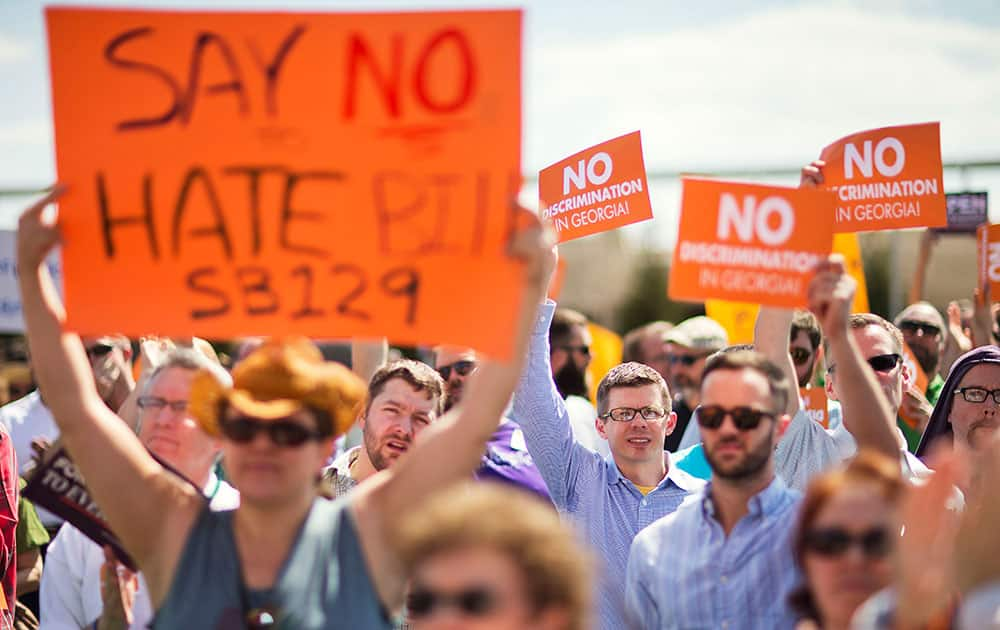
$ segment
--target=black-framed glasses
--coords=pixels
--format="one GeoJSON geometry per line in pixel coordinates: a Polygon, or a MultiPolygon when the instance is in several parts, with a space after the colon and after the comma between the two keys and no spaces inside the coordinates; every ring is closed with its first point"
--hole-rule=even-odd
{"type": "Polygon", "coordinates": [[[101,358],[107,355],[114,349],[113,345],[105,343],[95,343],[85,348],[85,352],[90,360],[93,361],[96,359],[101,358]]]}
{"type": "Polygon", "coordinates": [[[411,590],[407,597],[406,607],[409,617],[413,619],[422,619],[432,615],[441,607],[450,607],[458,611],[464,616],[479,617],[488,615],[496,609],[498,599],[491,589],[484,587],[471,587],[452,594],[440,592],[424,587],[417,586],[411,590]]]}
{"type": "Polygon", "coordinates": [[[686,367],[690,367],[707,355],[674,354],[673,354],[670,357],[670,364],[675,365],[680,364],[686,367]]]}
{"type": "Polygon", "coordinates": [[[142,396],[138,398],[136,403],[139,408],[144,410],[159,411],[167,407],[176,412],[184,412],[188,407],[188,400],[167,400],[161,397],[147,396],[142,396]]]}
{"type": "Polygon", "coordinates": [[[882,373],[886,373],[890,372],[898,366],[903,360],[902,355],[895,353],[890,354],[878,355],[868,358],[867,361],[874,371],[882,373]]]}
{"type": "Polygon", "coordinates": [[[311,440],[317,441],[322,440],[325,436],[317,431],[309,429],[294,421],[287,419],[281,419],[270,421],[252,420],[248,418],[240,418],[231,420],[226,420],[221,423],[220,429],[223,435],[232,442],[244,444],[254,441],[257,435],[262,432],[266,433],[272,443],[280,447],[297,447],[311,440]]]}
{"type": "Polygon", "coordinates": [[[937,326],[931,324],[909,320],[900,321],[899,328],[902,332],[910,334],[915,334],[919,332],[924,336],[937,336],[941,333],[941,329],[937,326]]]}
{"type": "Polygon", "coordinates": [[[478,367],[478,363],[476,361],[468,360],[461,360],[451,364],[439,367],[437,370],[443,380],[448,381],[453,371],[460,376],[467,376],[473,372],[478,367]]]}
{"type": "Polygon", "coordinates": [[[870,559],[881,559],[887,556],[892,546],[892,541],[889,531],[883,527],[872,528],[858,535],[854,535],[841,528],[835,527],[814,529],[806,533],[804,539],[805,547],[810,551],[823,556],[833,557],[842,555],[851,547],[856,545],[860,547],[864,555],[870,559]]]}
{"type": "Polygon", "coordinates": [[[989,390],[985,388],[976,386],[968,386],[954,390],[953,394],[960,394],[967,402],[974,403],[982,403],[986,401],[988,397],[992,396],[994,402],[1000,404],[1000,389],[989,390]]]}
{"type": "Polygon", "coordinates": [[[806,365],[812,356],[813,352],[800,347],[794,347],[796,348],[791,348],[789,352],[794,363],[798,366],[806,365]]]}
{"type": "Polygon", "coordinates": [[[562,350],[570,354],[574,353],[578,353],[586,357],[590,357],[591,351],[590,346],[586,345],[580,345],[576,346],[570,345],[561,345],[553,347],[556,350],[562,350]]]}
{"type": "Polygon", "coordinates": [[[731,417],[736,428],[742,431],[747,431],[756,429],[764,418],[774,419],[775,415],[773,413],[744,406],[728,409],[718,405],[710,405],[706,406],[700,406],[696,409],[699,426],[712,430],[718,429],[723,423],[727,415],[731,417]]]}
{"type": "Polygon", "coordinates": [[[644,420],[657,420],[661,419],[667,415],[667,410],[661,407],[653,405],[649,405],[642,408],[620,407],[612,409],[600,417],[603,419],[610,419],[620,422],[628,422],[633,420],[638,413],[644,420]]]}

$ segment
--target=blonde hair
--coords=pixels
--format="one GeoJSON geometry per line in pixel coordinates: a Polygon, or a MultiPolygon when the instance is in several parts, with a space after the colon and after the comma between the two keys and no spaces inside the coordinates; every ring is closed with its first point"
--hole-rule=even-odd
{"type": "Polygon", "coordinates": [[[554,509],[525,491],[507,488],[495,483],[460,483],[436,494],[421,507],[401,519],[394,537],[397,554],[410,577],[421,563],[440,553],[451,550],[484,547],[501,553],[518,567],[525,595],[536,614],[555,606],[567,612],[567,630],[582,630],[589,627],[588,619],[591,591],[592,562],[588,552],[577,540],[574,532],[560,520],[554,509]]]}

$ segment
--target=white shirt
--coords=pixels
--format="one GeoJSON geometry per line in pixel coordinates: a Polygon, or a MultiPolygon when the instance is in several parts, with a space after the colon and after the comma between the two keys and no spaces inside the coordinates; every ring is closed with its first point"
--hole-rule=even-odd
{"type": "Polygon", "coordinates": [[[571,395],[565,399],[565,404],[573,437],[579,443],[588,449],[597,453],[605,460],[611,460],[611,454],[608,442],[598,434],[595,422],[597,415],[596,410],[589,400],[579,396],[571,395]]]}
{"type": "MultiPolygon", "coordinates": [[[[102,548],[69,523],[65,523],[49,546],[42,575],[40,594],[40,628],[47,630],[79,630],[92,624],[102,613],[100,569],[104,562],[104,554],[102,548]]],[[[230,485],[217,479],[213,472],[205,488],[206,497],[211,495],[210,509],[217,512],[239,507],[239,493],[230,485]]],[[[132,630],[146,629],[153,619],[153,609],[144,578],[140,572],[139,584],[134,603],[132,630]]]]}
{"type": "MultiPolygon", "coordinates": [[[[40,437],[52,442],[59,438],[60,432],[51,413],[42,401],[39,392],[35,390],[27,395],[0,408],[0,419],[11,438],[16,455],[19,475],[24,476],[32,465],[32,453],[31,444],[33,440],[40,437]]],[[[38,506],[36,510],[44,526],[51,529],[62,525],[63,519],[38,506]]]]}

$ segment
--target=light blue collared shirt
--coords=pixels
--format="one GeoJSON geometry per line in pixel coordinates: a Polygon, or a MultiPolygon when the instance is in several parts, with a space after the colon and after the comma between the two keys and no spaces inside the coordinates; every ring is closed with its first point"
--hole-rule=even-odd
{"type": "Polygon", "coordinates": [[[553,382],[549,360],[548,330],[555,307],[554,301],[541,306],[531,342],[528,361],[515,394],[511,418],[521,425],[529,452],[547,485],[554,504],[574,524],[584,540],[590,544],[603,565],[597,568],[601,579],[598,587],[599,627],[608,630],[621,630],[627,628],[625,609],[625,577],[630,544],[638,532],[661,517],[674,511],[689,494],[702,488],[705,484],[668,463],[668,474],[648,495],[643,496],[633,483],[622,475],[613,461],[606,460],[574,440],[565,404],[553,382]]]}
{"type": "Polygon", "coordinates": [[[738,521],[727,538],[716,516],[711,498],[711,483],[672,514],[658,521],[637,535],[632,545],[627,572],[626,594],[629,614],[645,630],[702,629],[725,630],[794,628],[796,617],[787,603],[788,595],[799,582],[800,576],[794,562],[790,541],[802,494],[788,488],[777,475],[769,486],[749,500],[749,512],[738,521]]]}

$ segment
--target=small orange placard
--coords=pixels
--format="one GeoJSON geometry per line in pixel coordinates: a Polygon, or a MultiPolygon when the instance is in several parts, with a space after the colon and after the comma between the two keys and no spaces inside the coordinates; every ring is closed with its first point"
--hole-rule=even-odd
{"type": "MultiPolygon", "coordinates": [[[[904,342],[903,347],[903,361],[909,371],[911,378],[910,388],[924,396],[929,381],[926,374],[913,354],[908,345],[904,342]]],[[[916,429],[919,424],[919,420],[906,412],[906,406],[901,406],[899,410],[899,415],[911,428],[916,429]]]]}
{"type": "Polygon", "coordinates": [[[766,186],[688,178],[683,180],[682,203],[678,239],[670,272],[669,293],[672,299],[695,301],[711,298],[787,307],[805,307],[807,283],[817,262],[830,254],[832,244],[833,194],[824,191],[766,186]]]}
{"type": "Polygon", "coordinates": [[[990,284],[991,301],[1000,301],[1000,224],[995,225],[982,225],[977,228],[977,252],[978,286],[983,288],[988,280],[990,284]]]}
{"type": "Polygon", "coordinates": [[[823,387],[813,387],[799,388],[800,399],[803,404],[803,411],[814,421],[819,423],[825,428],[829,428],[829,415],[827,397],[823,387]]]}
{"type": "Polygon", "coordinates": [[[642,152],[640,133],[637,131],[600,144],[575,154],[542,170],[539,174],[539,194],[543,217],[551,220],[561,242],[613,229],[653,218],[642,152]]]}
{"type": "Polygon", "coordinates": [[[470,345],[500,358],[509,354],[522,270],[503,253],[516,218],[509,203],[520,186],[520,11],[364,14],[173,12],[48,8],[47,13],[58,173],[70,191],[61,203],[66,299],[70,326],[79,332],[218,337],[300,334],[316,337],[389,337],[398,343],[470,345]]]}
{"type": "Polygon", "coordinates": [[[862,132],[843,138],[824,148],[820,156],[826,163],[824,174],[826,186],[837,193],[835,232],[854,232],[919,227],[938,227],[947,225],[947,210],[943,184],[939,122],[914,125],[889,127],[862,132]]]}

